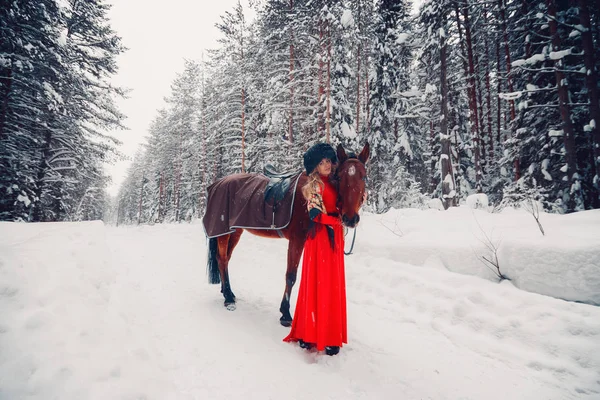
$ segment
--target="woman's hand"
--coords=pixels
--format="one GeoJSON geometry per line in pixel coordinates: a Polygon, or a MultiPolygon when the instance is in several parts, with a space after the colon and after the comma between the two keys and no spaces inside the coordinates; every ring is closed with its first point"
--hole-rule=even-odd
{"type": "Polygon", "coordinates": [[[341,226],[342,222],[340,218],[338,217],[334,217],[329,215],[323,214],[319,214],[319,215],[315,220],[320,223],[333,226],[341,226]]]}

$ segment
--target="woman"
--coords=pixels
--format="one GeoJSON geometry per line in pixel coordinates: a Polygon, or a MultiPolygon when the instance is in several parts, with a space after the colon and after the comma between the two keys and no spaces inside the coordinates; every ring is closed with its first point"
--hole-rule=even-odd
{"type": "Polygon", "coordinates": [[[284,341],[298,341],[301,347],[308,349],[315,348],[320,351],[325,350],[328,355],[336,355],[343,343],[347,343],[346,303],[344,263],[344,238],[341,220],[336,205],[338,196],[337,189],[332,181],[332,167],[337,161],[336,153],[329,144],[319,143],[310,148],[304,155],[304,165],[309,178],[307,184],[301,189],[306,200],[311,221],[308,235],[304,248],[301,279],[291,331],[284,341]]]}

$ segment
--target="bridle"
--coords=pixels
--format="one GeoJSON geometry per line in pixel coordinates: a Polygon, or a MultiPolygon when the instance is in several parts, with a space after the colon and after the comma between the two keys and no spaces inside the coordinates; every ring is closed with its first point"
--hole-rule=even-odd
{"type": "MultiPolygon", "coordinates": [[[[347,253],[344,249],[344,255],[351,255],[353,251],[354,246],[356,237],[356,228],[354,228],[353,236],[350,250],[347,253]]],[[[340,166],[346,162],[352,159],[358,160],[362,164],[364,165],[366,171],[366,166],[363,162],[359,160],[355,153],[350,153],[348,157],[340,166]]],[[[364,193],[361,197],[359,205],[359,210],[361,208],[364,202],[365,198],[364,193]]],[[[338,172],[340,168],[338,167],[335,171],[335,179],[339,184],[339,177],[338,172]]],[[[342,208],[340,206],[342,202],[341,200],[341,196],[338,188],[338,208],[342,208]]],[[[366,186],[367,176],[366,173],[363,179],[365,182],[365,194],[366,192],[366,186]]],[[[344,226],[345,233],[344,235],[346,236],[348,232],[348,228],[344,226]]]]}

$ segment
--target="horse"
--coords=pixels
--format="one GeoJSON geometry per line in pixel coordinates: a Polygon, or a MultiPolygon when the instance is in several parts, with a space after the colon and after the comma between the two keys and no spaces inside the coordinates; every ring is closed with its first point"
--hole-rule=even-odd
{"type": "MultiPolygon", "coordinates": [[[[291,218],[288,225],[281,230],[263,229],[236,228],[230,233],[209,239],[207,270],[210,284],[216,284],[221,283],[221,292],[224,297],[224,306],[230,310],[235,310],[236,297],[232,291],[229,278],[228,265],[233,252],[241,237],[244,230],[261,237],[270,238],[284,238],[288,240],[287,263],[287,268],[285,276],[285,288],[280,307],[281,316],[280,324],[287,327],[291,326],[292,320],[289,301],[293,287],[296,281],[298,267],[309,228],[309,217],[306,202],[300,190],[307,182],[308,177],[303,171],[298,178],[298,183],[295,188],[296,193],[293,201],[291,218]]],[[[354,153],[347,154],[343,147],[339,144],[336,150],[338,161],[334,176],[338,183],[338,203],[343,225],[350,228],[356,227],[360,220],[359,211],[365,196],[367,171],[366,164],[369,157],[370,148],[368,141],[357,157],[354,153]]]]}

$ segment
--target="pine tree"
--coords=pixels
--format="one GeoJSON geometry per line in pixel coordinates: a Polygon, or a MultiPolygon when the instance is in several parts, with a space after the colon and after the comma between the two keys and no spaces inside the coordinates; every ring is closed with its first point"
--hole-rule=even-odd
{"type": "Polygon", "coordinates": [[[410,54],[407,48],[403,45],[406,33],[402,30],[409,14],[408,3],[402,0],[381,0],[378,4],[379,21],[377,21],[375,31],[375,46],[374,51],[375,69],[370,87],[371,91],[370,99],[371,109],[370,125],[372,130],[371,143],[372,154],[371,169],[372,188],[378,196],[374,204],[376,210],[385,211],[389,206],[389,201],[386,197],[389,185],[394,185],[393,177],[400,161],[399,154],[403,156],[411,151],[405,147],[408,141],[401,139],[400,122],[396,116],[401,113],[402,104],[398,99],[397,93],[406,90],[409,75],[408,66],[410,62],[410,54]]]}
{"type": "Polygon", "coordinates": [[[109,7],[100,1],[72,1],[64,2],[44,1],[35,5],[30,2],[12,1],[2,5],[3,34],[1,77],[0,141],[4,142],[0,153],[2,176],[0,187],[0,219],[49,220],[78,219],[92,180],[96,189],[104,188],[106,179],[100,164],[116,156],[116,140],[102,132],[120,127],[122,116],[114,106],[113,96],[122,94],[121,90],[111,87],[107,80],[116,72],[115,58],[122,50],[119,37],[111,30],[106,14],[109,7]]]}

